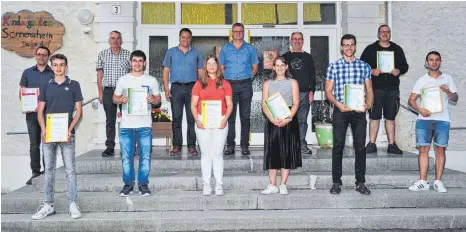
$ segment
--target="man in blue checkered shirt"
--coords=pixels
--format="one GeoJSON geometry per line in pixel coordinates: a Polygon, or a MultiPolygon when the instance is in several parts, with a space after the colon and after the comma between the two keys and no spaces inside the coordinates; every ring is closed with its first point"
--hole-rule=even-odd
{"type": "Polygon", "coordinates": [[[334,146],[332,152],[332,171],[333,185],[329,193],[338,194],[341,192],[342,160],[343,151],[345,144],[346,134],[349,123],[350,124],[353,138],[353,143],[355,150],[355,164],[356,190],[362,194],[369,195],[370,191],[365,184],[366,156],[365,144],[367,123],[366,118],[366,111],[371,107],[373,100],[373,94],[371,76],[371,69],[368,64],[358,59],[354,56],[356,49],[356,39],[354,35],[346,34],[341,39],[341,44],[342,58],[330,64],[328,68],[325,86],[325,90],[327,98],[334,106],[332,122],[333,126],[333,130],[334,146]],[[345,84],[364,86],[365,92],[365,104],[361,101],[361,108],[345,105],[344,96],[345,84]]]}

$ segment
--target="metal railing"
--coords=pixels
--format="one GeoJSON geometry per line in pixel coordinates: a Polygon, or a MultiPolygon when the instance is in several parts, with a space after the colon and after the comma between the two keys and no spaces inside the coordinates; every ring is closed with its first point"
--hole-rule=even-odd
{"type": "MultiPolygon", "coordinates": [[[[416,115],[419,115],[419,112],[418,112],[414,109],[411,107],[406,106],[402,104],[400,104],[400,107],[416,115]]],[[[466,130],[466,127],[451,127],[450,130],[466,130]]]]}
{"type": "MultiPolygon", "coordinates": [[[[21,135],[28,134],[27,130],[26,132],[22,131],[20,132],[6,132],[6,135],[21,135]]],[[[93,102],[99,98],[97,97],[95,97],[83,103],[83,107],[84,107],[89,104],[93,102]]],[[[76,128],[79,125],[82,119],[82,117],[78,123],[77,122],[76,128]]],[[[95,109],[94,105],[93,108],[95,109]]]]}

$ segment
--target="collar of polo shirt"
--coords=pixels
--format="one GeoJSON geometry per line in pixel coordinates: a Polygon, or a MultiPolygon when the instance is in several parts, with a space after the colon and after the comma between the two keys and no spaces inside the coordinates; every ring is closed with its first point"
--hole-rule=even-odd
{"type": "MultiPolygon", "coordinates": [[[[70,79],[67,75],[65,78],[65,81],[63,83],[67,84],[71,84],[71,77],[70,79]]],[[[50,79],[49,83],[53,83],[58,84],[54,79],[53,77],[52,79],[50,79]]]]}

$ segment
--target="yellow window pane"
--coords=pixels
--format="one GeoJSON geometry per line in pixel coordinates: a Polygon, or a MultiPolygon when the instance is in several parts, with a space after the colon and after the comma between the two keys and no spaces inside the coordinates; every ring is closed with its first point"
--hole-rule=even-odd
{"type": "Polygon", "coordinates": [[[232,19],[233,17],[232,24],[233,24],[237,22],[238,22],[238,18],[237,13],[238,11],[237,4],[233,4],[232,7],[232,19]]]}
{"type": "Polygon", "coordinates": [[[297,5],[295,4],[277,4],[278,19],[278,23],[281,24],[297,23],[297,5]]]}
{"type": "Polygon", "coordinates": [[[173,3],[153,3],[145,2],[147,3],[142,3],[142,24],[175,24],[175,4],[173,3]]]}
{"type": "Polygon", "coordinates": [[[225,24],[225,4],[182,4],[182,24],[225,24]]]}
{"type": "Polygon", "coordinates": [[[321,21],[321,13],[320,4],[316,3],[305,3],[304,6],[303,13],[304,21],[321,21]]]}
{"type": "Polygon", "coordinates": [[[242,4],[242,23],[247,25],[262,24],[276,24],[276,19],[275,4],[242,4]]]}

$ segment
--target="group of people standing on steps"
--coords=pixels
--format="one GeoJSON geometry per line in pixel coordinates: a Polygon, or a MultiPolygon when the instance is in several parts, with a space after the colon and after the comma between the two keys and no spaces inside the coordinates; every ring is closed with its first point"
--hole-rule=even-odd
{"type": "MultiPolygon", "coordinates": [[[[248,137],[249,137],[252,94],[252,80],[258,70],[258,60],[255,47],[244,41],[244,26],[240,23],[235,23],[232,28],[233,40],[222,47],[218,58],[212,54],[206,58],[195,48],[191,46],[192,32],[184,27],[179,34],[179,45],[168,50],[163,61],[163,76],[166,99],[171,102],[174,134],[172,156],[181,155],[182,137],[181,127],[184,107],[187,113],[188,129],[188,153],[197,157],[196,140],[201,150],[201,164],[203,184],[203,195],[211,195],[213,189],[216,195],[223,195],[223,155],[235,154],[235,124],[238,103],[241,122],[241,137],[240,142],[242,155],[250,155],[248,137]],[[202,113],[200,104],[205,100],[220,100],[222,117],[220,128],[205,128],[201,121],[202,113]],[[211,187],[212,169],[215,179],[215,189],[211,187]]],[[[360,60],[354,56],[356,49],[356,36],[345,34],[341,39],[341,58],[329,65],[326,76],[325,91],[327,99],[334,105],[333,124],[332,174],[333,184],[330,193],[337,194],[341,193],[342,158],[347,128],[351,126],[355,156],[355,190],[367,196],[371,193],[365,183],[366,153],[378,151],[375,145],[380,120],[383,113],[389,144],[387,153],[402,154],[395,141],[395,125],[394,120],[399,108],[399,90],[400,76],[409,70],[402,48],[390,40],[390,27],[382,24],[377,31],[379,40],[365,48],[360,60]],[[365,86],[365,100],[364,109],[359,111],[351,110],[344,103],[343,90],[345,84],[356,84],[365,86]],[[377,68],[376,51],[395,51],[395,67],[391,73],[382,73],[377,68]],[[369,110],[370,124],[370,142],[365,146],[367,122],[365,112],[369,110]]],[[[291,50],[273,60],[272,72],[262,86],[262,109],[266,118],[264,133],[264,157],[263,168],[269,172],[269,183],[261,194],[289,194],[286,185],[290,170],[302,167],[302,153],[313,154],[306,142],[307,120],[316,85],[314,62],[311,55],[303,50],[304,37],[300,31],[291,34],[291,50]],[[283,118],[274,118],[263,101],[275,93],[280,93],[290,109],[291,114],[283,118]],[[276,181],[278,169],[282,173],[279,186],[276,181]]],[[[149,181],[152,139],[150,114],[146,116],[127,115],[128,96],[125,92],[128,88],[148,88],[147,106],[150,113],[151,104],[160,104],[159,84],[155,78],[144,73],[147,62],[145,53],[138,50],[131,52],[121,47],[123,41],[120,31],[111,31],[109,39],[110,48],[100,51],[97,62],[97,77],[99,100],[104,106],[106,118],[107,149],[102,153],[103,157],[114,156],[116,112],[119,104],[122,115],[120,126],[120,145],[124,185],[120,192],[120,196],[127,196],[133,191],[136,180],[134,166],[135,149],[139,150],[138,189],[143,196],[150,196],[149,181]]],[[[45,133],[44,113],[66,112],[70,114],[70,129],[68,142],[44,144],[45,200],[40,210],[32,218],[41,219],[55,213],[53,196],[56,148],[61,147],[68,184],[68,200],[71,218],[80,218],[81,214],[77,205],[74,141],[74,128],[82,115],[82,96],[79,83],[65,76],[68,66],[66,57],[58,53],[50,58],[52,68],[47,64],[50,54],[48,48],[40,47],[36,51],[37,65],[25,70],[20,82],[21,88],[40,87],[39,106],[36,112],[27,112],[26,117],[31,147],[31,167],[33,175],[27,184],[34,178],[40,175],[40,143],[45,133]]],[[[441,57],[437,51],[428,52],[425,63],[428,73],[418,80],[411,94],[409,103],[421,114],[416,123],[416,140],[419,147],[420,180],[408,189],[413,191],[428,190],[427,173],[429,148],[433,139],[437,152],[435,189],[440,192],[447,192],[440,180],[445,160],[445,149],[448,144],[449,122],[448,101],[458,102],[458,93],[450,75],[440,73],[441,57]],[[425,86],[439,85],[443,93],[444,109],[442,113],[432,113],[417,104],[416,99],[425,86]]]]}

